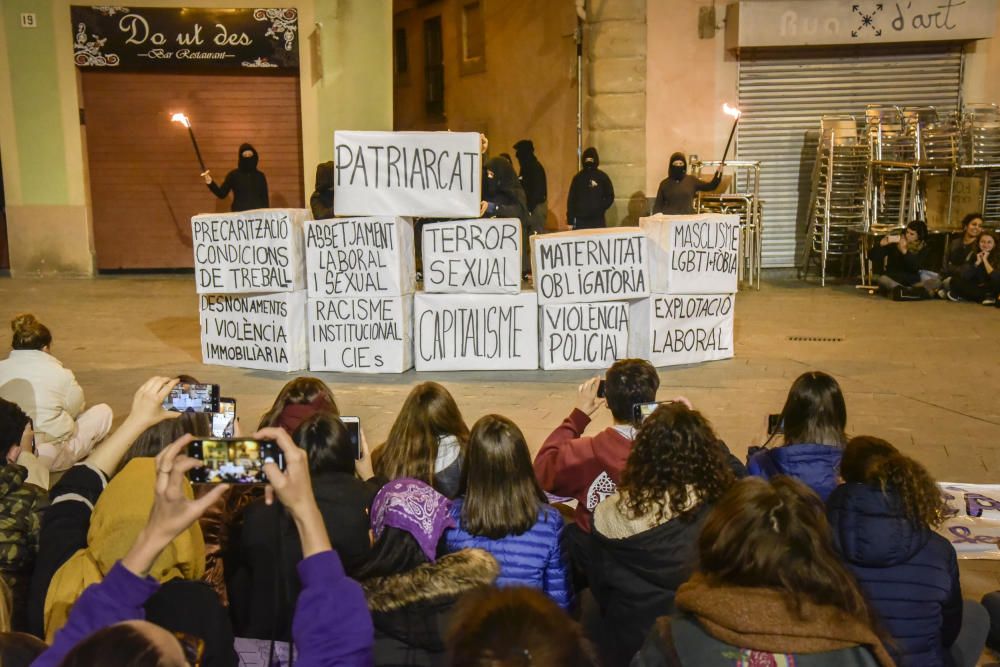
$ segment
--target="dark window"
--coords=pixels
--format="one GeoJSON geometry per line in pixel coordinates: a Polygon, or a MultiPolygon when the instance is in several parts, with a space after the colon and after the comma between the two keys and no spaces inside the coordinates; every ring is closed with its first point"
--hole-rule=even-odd
{"type": "Polygon", "coordinates": [[[431,117],[440,118],[444,116],[444,70],[441,16],[437,16],[424,21],[425,82],[425,107],[427,115],[431,117]]]}
{"type": "Polygon", "coordinates": [[[466,2],[462,9],[462,37],[463,61],[469,61],[481,60],[485,58],[485,29],[481,2],[466,2]]]}
{"type": "Polygon", "coordinates": [[[405,28],[396,28],[394,35],[394,47],[395,69],[395,74],[404,74],[408,72],[408,58],[406,34],[405,28]]]}

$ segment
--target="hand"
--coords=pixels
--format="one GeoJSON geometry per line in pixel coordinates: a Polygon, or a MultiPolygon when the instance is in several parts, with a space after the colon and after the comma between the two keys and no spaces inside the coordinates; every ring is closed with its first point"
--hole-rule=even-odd
{"type": "Polygon", "coordinates": [[[362,458],[355,460],[355,469],[359,478],[366,481],[374,477],[374,473],[370,450],[364,431],[361,430],[360,435],[362,458]]]}
{"type": "Polygon", "coordinates": [[[146,381],[134,394],[132,407],[127,419],[138,422],[143,429],[165,420],[179,417],[181,413],[163,410],[163,403],[179,380],[163,377],[153,377],[146,381]]]}
{"type": "Polygon", "coordinates": [[[480,140],[480,153],[484,154],[488,151],[489,141],[485,134],[481,133],[479,134],[480,140]]]}
{"type": "Polygon", "coordinates": [[[976,255],[975,267],[980,265],[984,262],[985,258],[985,253],[981,252],[976,255]]]}
{"type": "Polygon", "coordinates": [[[600,408],[606,405],[606,399],[597,397],[597,392],[601,377],[593,377],[579,386],[578,391],[578,398],[576,408],[590,417],[600,408]]]}
{"type": "Polygon", "coordinates": [[[908,251],[908,243],[905,235],[900,235],[899,241],[897,242],[897,246],[900,252],[904,254],[908,251]]]}
{"type": "Polygon", "coordinates": [[[487,201],[481,201],[480,208],[480,213],[479,218],[485,217],[484,216],[489,205],[487,201]]]}
{"type": "Polygon", "coordinates": [[[207,170],[201,173],[201,174],[206,184],[210,184],[214,181],[209,170],[207,170]]]}
{"type": "Polygon", "coordinates": [[[266,504],[272,504],[275,495],[294,517],[317,507],[312,489],[306,452],[295,444],[284,429],[275,427],[261,429],[252,435],[254,439],[274,440],[284,453],[286,469],[283,473],[275,463],[264,463],[263,469],[269,481],[269,485],[265,491],[266,504]]]}
{"type": "Polygon", "coordinates": [[[888,246],[890,242],[889,237],[882,237],[879,244],[882,247],[888,246]]]}
{"type": "Polygon", "coordinates": [[[122,560],[122,564],[136,575],[145,576],[161,551],[203,515],[205,511],[219,500],[229,487],[221,483],[199,499],[190,498],[190,488],[185,475],[191,469],[202,466],[202,462],[181,454],[194,437],[188,434],[173,442],[156,456],[156,476],[154,501],[147,523],[131,549],[122,560]]]}

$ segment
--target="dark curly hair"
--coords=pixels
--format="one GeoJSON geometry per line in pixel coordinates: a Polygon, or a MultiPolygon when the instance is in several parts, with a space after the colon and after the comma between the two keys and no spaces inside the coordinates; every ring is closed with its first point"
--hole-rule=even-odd
{"type": "Polygon", "coordinates": [[[657,408],[643,423],[637,433],[621,478],[619,508],[636,518],[655,510],[657,522],[664,519],[668,505],[671,516],[687,520],[702,503],[712,503],[722,496],[736,480],[711,425],[704,416],[680,403],[668,403],[657,408]],[[693,490],[695,502],[691,502],[689,487],[693,490]]]}
{"type": "Polygon", "coordinates": [[[924,525],[933,528],[941,524],[945,518],[948,508],[934,479],[920,463],[904,455],[887,441],[871,436],[857,436],[849,441],[843,455],[840,468],[842,478],[848,483],[861,483],[880,488],[883,493],[893,492],[898,499],[904,513],[915,526],[924,525]]]}

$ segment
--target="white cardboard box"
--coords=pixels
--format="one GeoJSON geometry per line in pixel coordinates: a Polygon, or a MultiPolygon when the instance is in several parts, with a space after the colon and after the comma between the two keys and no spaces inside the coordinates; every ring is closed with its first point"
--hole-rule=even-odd
{"type": "Polygon", "coordinates": [[[540,326],[541,332],[539,346],[541,369],[606,369],[617,360],[628,357],[629,329],[629,302],[612,302],[539,305],[540,326]]]}
{"type": "Polygon", "coordinates": [[[422,244],[423,290],[429,293],[477,293],[516,294],[521,291],[521,225],[519,219],[473,219],[428,223],[422,227],[422,244]]]}
{"type": "Polygon", "coordinates": [[[203,363],[235,367],[288,372],[304,370],[307,366],[307,355],[305,317],[306,295],[304,289],[299,291],[256,295],[199,295],[203,363]]]}
{"type": "Polygon", "coordinates": [[[629,356],[647,359],[656,367],[689,364],[729,358],[734,356],[734,322],[735,294],[673,295],[661,293],[631,304],[629,356]]]}
{"type": "Polygon", "coordinates": [[[401,217],[383,216],[383,217],[337,218],[310,222],[305,225],[306,268],[309,298],[327,297],[394,296],[414,293],[415,287],[414,233],[411,221],[401,217]]]}
{"type": "Polygon", "coordinates": [[[736,292],[739,256],[740,215],[706,214],[671,216],[657,215],[640,219],[640,227],[649,237],[651,292],[671,294],[730,294],[736,292]]]}
{"type": "Polygon", "coordinates": [[[313,371],[333,371],[363,373],[402,373],[413,366],[412,354],[413,294],[400,296],[344,297],[309,299],[308,312],[309,369],[313,371]]]}

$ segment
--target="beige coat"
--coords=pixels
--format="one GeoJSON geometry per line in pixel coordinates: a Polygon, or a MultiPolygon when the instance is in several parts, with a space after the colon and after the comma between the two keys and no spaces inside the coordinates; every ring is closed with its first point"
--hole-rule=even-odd
{"type": "Polygon", "coordinates": [[[73,373],[62,365],[60,361],[48,353],[40,350],[12,350],[8,358],[0,362],[0,398],[14,402],[31,417],[38,442],[59,443],[73,437],[76,427],[76,418],[84,408],[84,394],[73,373]]]}

